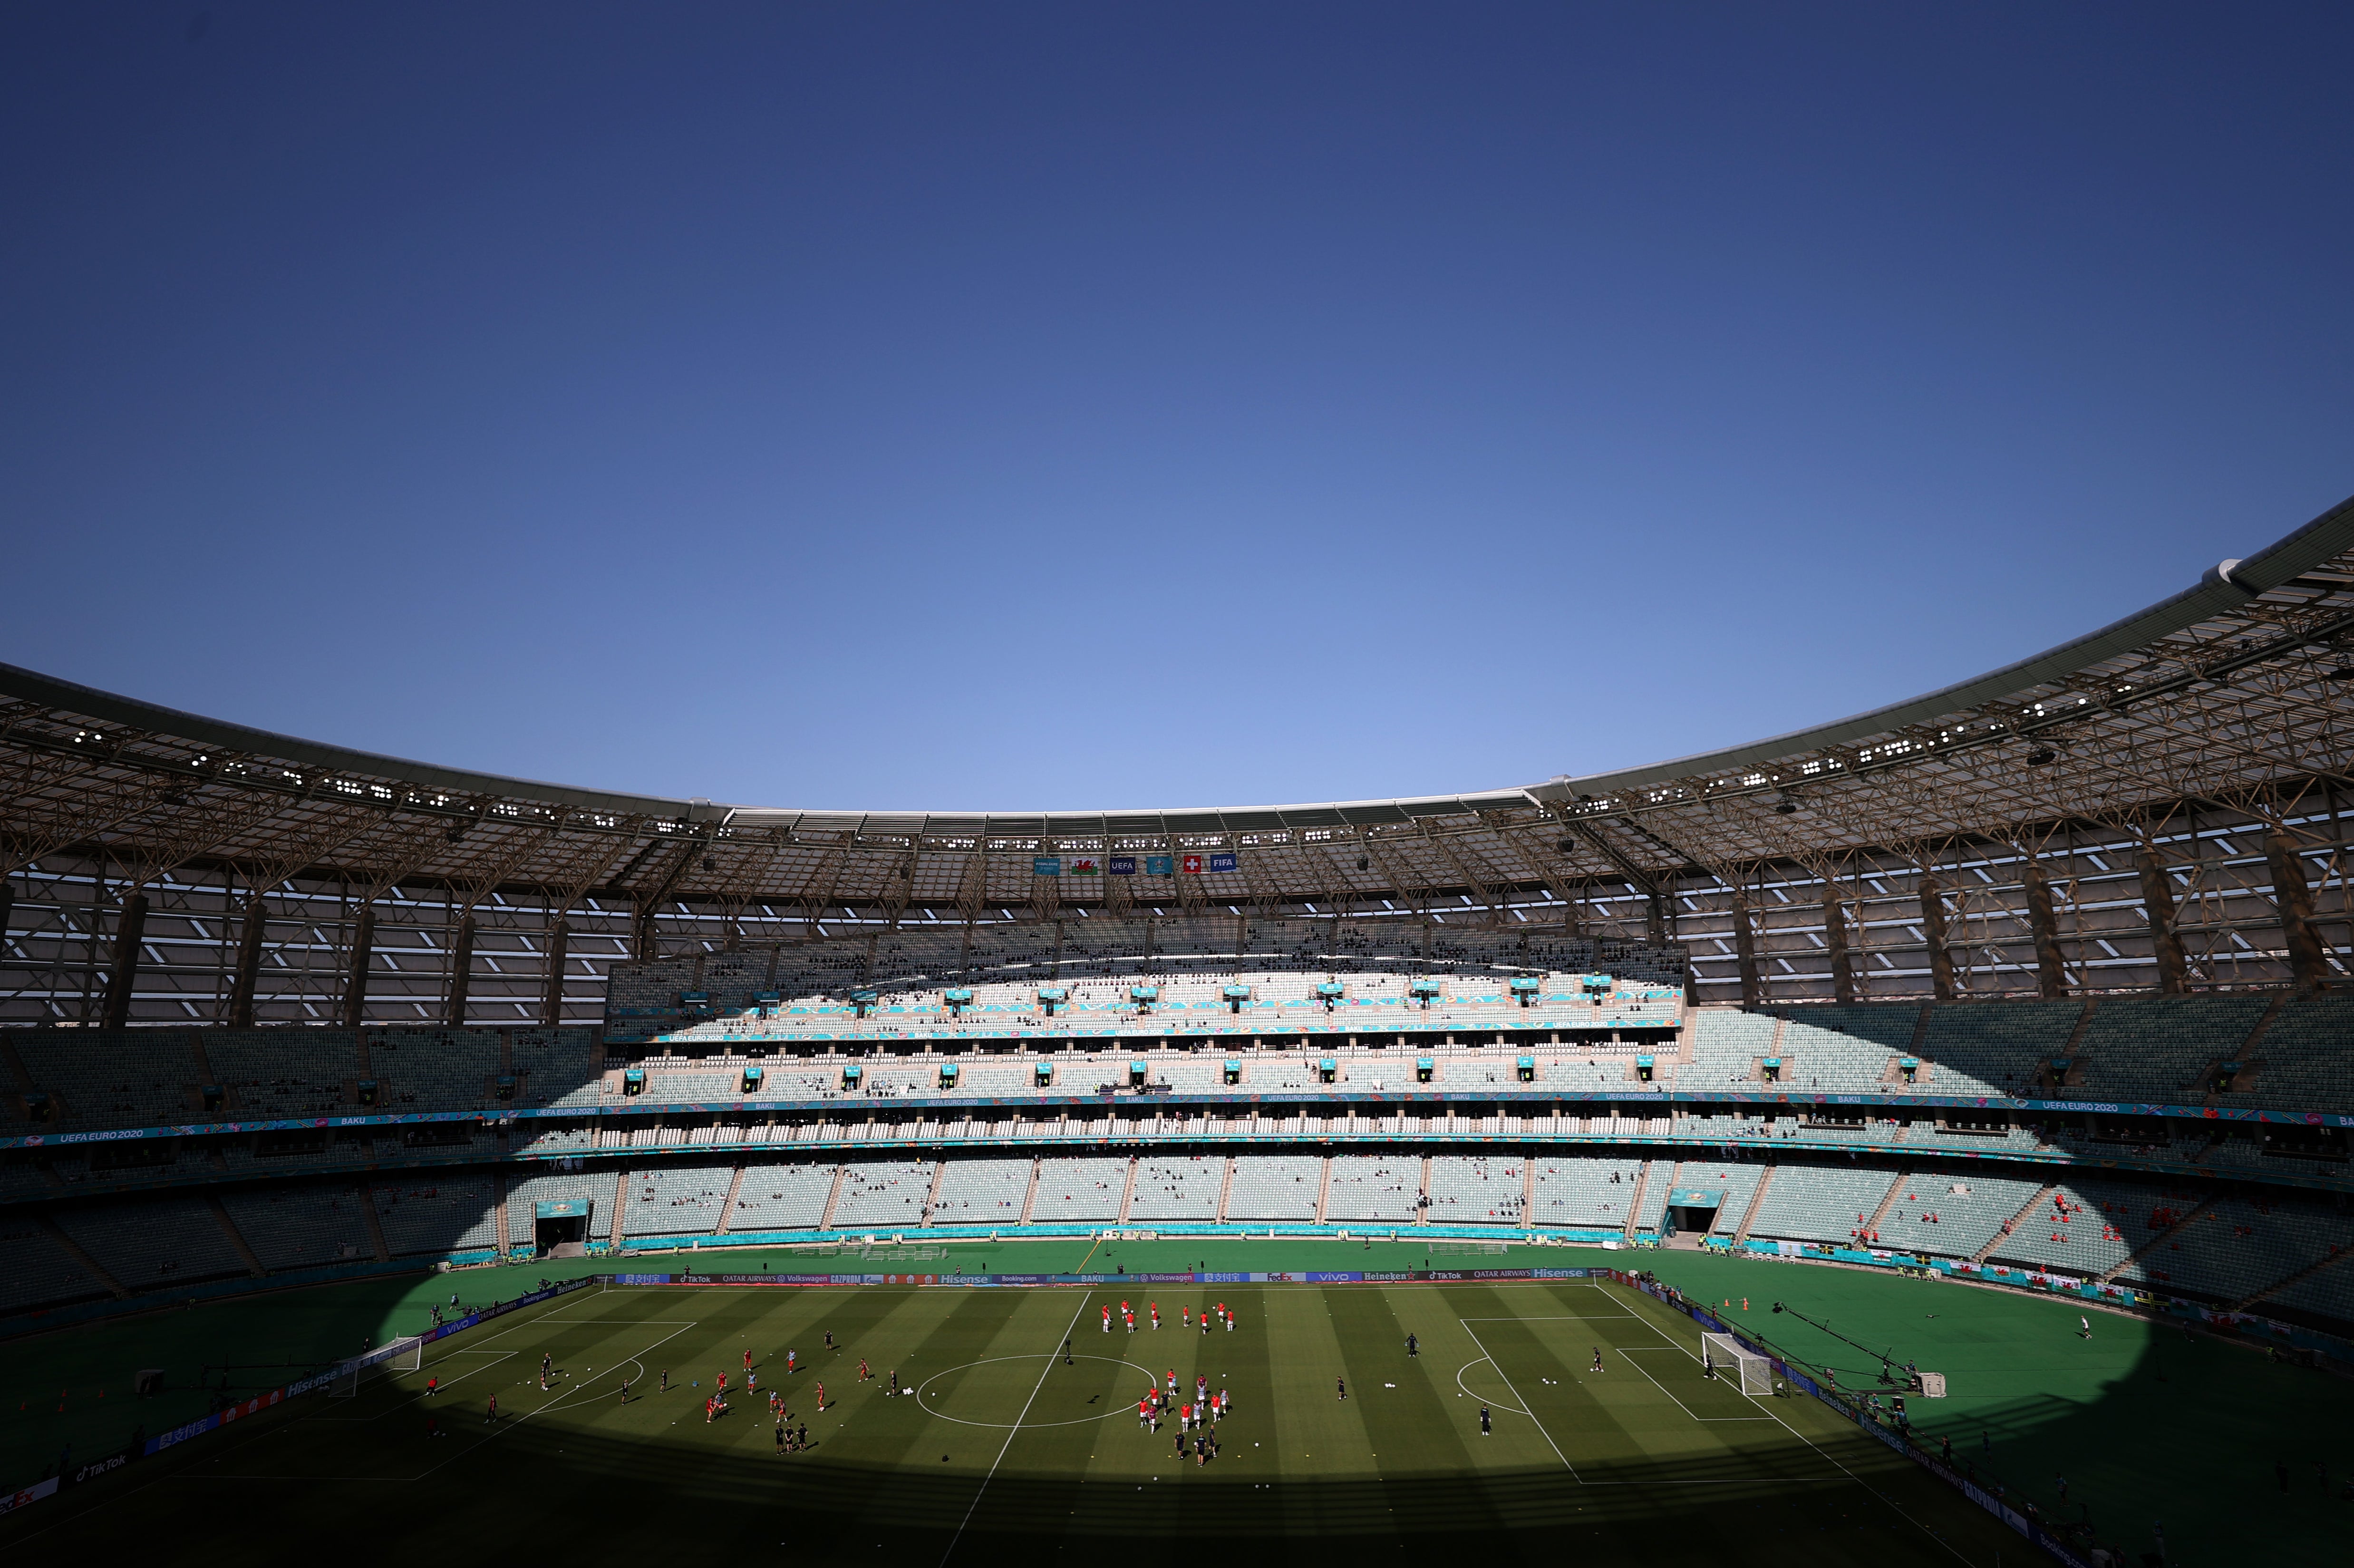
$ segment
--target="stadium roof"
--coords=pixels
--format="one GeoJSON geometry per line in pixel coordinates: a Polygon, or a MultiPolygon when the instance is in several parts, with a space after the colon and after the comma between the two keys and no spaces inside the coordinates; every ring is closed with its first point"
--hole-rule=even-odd
{"type": "Polygon", "coordinates": [[[1186,881],[1197,903],[1417,908],[1443,889],[1451,906],[1600,879],[1642,885],[1699,874],[1730,882],[1767,863],[1822,866],[1849,854],[1977,837],[2012,840],[2063,820],[2106,821],[2199,800],[2265,815],[2264,801],[2349,778],[2348,715],[2354,694],[2354,499],[2263,551],[2211,568],[2196,586],[2125,620],[2022,662],[1908,701],[1780,736],[1646,767],[1460,795],[1362,801],[1085,812],[871,812],[717,805],[505,779],[272,735],[0,665],[0,757],[8,768],[0,873],[64,849],[103,855],[135,883],[188,865],[229,865],[258,885],[328,871],[364,887],[416,880],[468,891],[525,886],[564,903],[588,895],[895,910],[914,902],[967,909],[1033,901],[1034,854],[1236,851],[1236,868],[1186,881]]]}

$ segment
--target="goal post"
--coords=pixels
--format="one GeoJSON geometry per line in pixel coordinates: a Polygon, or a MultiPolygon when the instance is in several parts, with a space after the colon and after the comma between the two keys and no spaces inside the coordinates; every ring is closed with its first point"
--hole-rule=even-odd
{"type": "Polygon", "coordinates": [[[1770,1360],[1741,1344],[1733,1335],[1711,1331],[1701,1338],[1704,1375],[1712,1375],[1734,1384],[1742,1394],[1751,1397],[1769,1397],[1774,1390],[1770,1360]]]}
{"type": "Polygon", "coordinates": [[[385,1374],[414,1373],[421,1370],[423,1337],[412,1336],[391,1343],[341,1364],[326,1385],[329,1398],[355,1398],[366,1379],[385,1374]]]}

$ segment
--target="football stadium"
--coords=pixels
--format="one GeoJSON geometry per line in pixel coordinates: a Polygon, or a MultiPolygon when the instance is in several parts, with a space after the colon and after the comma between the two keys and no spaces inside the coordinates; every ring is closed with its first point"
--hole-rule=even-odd
{"type": "Polygon", "coordinates": [[[349,1548],[451,1562],[514,1554],[624,1562],[678,1548],[879,1563],[1077,1562],[1173,1547],[1219,1561],[1420,1561],[1433,1549],[1608,1563],[2327,1562],[2344,1552],[2354,1319],[2354,909],[2347,895],[2354,739],[2354,501],[2133,616],[1973,680],[1812,729],[1629,770],[1439,798],[1031,815],[831,811],[597,793],[339,749],[0,668],[5,829],[0,1348],[9,1389],[0,1548],[213,1563],[349,1548]]]}

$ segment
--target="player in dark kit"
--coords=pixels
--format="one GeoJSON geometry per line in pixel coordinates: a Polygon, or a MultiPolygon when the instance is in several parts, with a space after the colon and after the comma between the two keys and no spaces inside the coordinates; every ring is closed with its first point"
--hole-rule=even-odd
{"type": "Polygon", "coordinates": [[[1345,1401],[1347,1396],[1344,1378],[1336,1378],[1336,1396],[1339,1401],[1345,1401]]]}
{"type": "Polygon", "coordinates": [[[1405,1347],[1411,1359],[1418,1356],[1418,1341],[1416,1336],[1410,1332],[1405,1340],[1405,1347]]]}

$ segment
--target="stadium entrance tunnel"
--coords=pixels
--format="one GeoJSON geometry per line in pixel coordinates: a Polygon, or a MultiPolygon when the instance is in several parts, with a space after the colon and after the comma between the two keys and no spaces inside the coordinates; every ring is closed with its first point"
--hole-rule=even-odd
{"type": "Polygon", "coordinates": [[[588,1238],[588,1217],[583,1214],[554,1216],[543,1215],[535,1218],[534,1232],[535,1245],[539,1254],[563,1256],[578,1255],[588,1238]]]}
{"type": "Polygon", "coordinates": [[[1672,1204],[1668,1211],[1670,1224],[1674,1233],[1698,1237],[1709,1235],[1713,1230],[1718,1208],[1713,1202],[1704,1206],[1694,1204],[1672,1204]]]}

